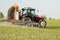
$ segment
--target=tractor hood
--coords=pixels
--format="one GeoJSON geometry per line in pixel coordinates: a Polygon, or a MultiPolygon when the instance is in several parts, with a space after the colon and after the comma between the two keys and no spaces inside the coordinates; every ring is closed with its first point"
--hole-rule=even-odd
{"type": "Polygon", "coordinates": [[[36,20],[38,21],[42,19],[45,19],[39,16],[35,16],[36,20]]]}

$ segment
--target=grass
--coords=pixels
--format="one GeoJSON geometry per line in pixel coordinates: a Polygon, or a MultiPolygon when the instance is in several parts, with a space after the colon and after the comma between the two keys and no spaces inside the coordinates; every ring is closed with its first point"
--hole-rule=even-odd
{"type": "Polygon", "coordinates": [[[45,28],[30,28],[32,27],[28,28],[18,27],[5,27],[1,26],[0,29],[0,40],[60,40],[60,20],[46,20],[47,22],[47,27],[45,28]]]}

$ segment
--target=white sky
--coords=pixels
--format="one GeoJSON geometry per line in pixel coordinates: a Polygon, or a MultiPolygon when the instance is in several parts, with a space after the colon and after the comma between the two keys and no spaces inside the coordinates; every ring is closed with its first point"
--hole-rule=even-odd
{"type": "Polygon", "coordinates": [[[0,11],[2,11],[5,17],[6,15],[7,17],[7,11],[9,7],[10,7],[15,3],[17,3],[18,4],[20,8],[25,7],[30,7],[38,9],[40,11],[40,15],[46,15],[48,17],[56,18],[60,18],[60,0],[7,0],[3,1],[5,0],[0,0],[0,11]]]}

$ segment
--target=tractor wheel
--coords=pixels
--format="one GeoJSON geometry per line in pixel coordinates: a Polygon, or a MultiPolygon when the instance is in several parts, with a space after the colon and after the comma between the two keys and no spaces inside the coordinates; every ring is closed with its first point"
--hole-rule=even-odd
{"type": "Polygon", "coordinates": [[[39,27],[44,28],[46,27],[46,21],[44,20],[40,20],[39,23],[39,27]]]}
{"type": "Polygon", "coordinates": [[[31,22],[31,19],[28,17],[26,17],[21,19],[23,20],[21,21],[26,22],[31,22]]]}

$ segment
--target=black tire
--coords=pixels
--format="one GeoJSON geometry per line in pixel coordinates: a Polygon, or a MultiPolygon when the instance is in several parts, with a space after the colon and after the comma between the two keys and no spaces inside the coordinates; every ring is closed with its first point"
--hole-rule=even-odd
{"type": "Polygon", "coordinates": [[[46,26],[46,21],[44,20],[40,20],[39,23],[39,28],[45,28],[46,26]]]}
{"type": "Polygon", "coordinates": [[[26,22],[31,22],[31,19],[29,17],[25,17],[21,19],[23,20],[21,21],[26,22]]]}

